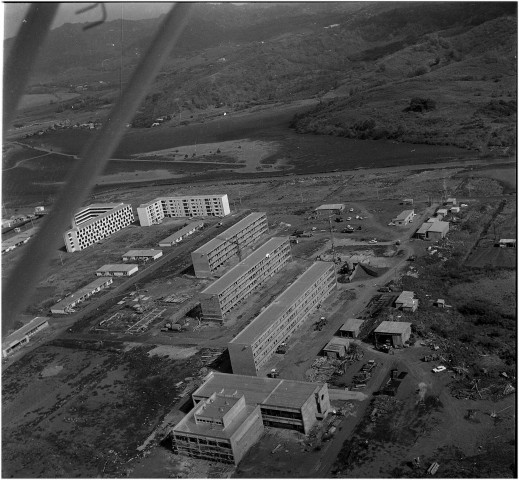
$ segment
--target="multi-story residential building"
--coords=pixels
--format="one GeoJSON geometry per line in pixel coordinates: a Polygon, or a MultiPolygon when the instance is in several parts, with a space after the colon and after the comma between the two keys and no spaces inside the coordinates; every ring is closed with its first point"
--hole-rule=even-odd
{"type": "Polygon", "coordinates": [[[233,374],[256,375],[258,370],[262,367],[282,342],[287,341],[294,331],[303,323],[310,311],[324,300],[336,286],[336,278],[334,264],[330,262],[316,262],[310,267],[289,287],[228,344],[233,374]]]}
{"type": "Polygon", "coordinates": [[[134,220],[133,211],[131,205],[122,203],[111,203],[107,204],[94,204],[87,206],[82,209],[75,215],[72,223],[74,227],[64,233],[64,241],[68,252],[72,252],[79,251],[107,237],[131,224],[134,220]]]}
{"type": "Polygon", "coordinates": [[[238,222],[193,252],[191,255],[196,277],[200,278],[204,278],[210,275],[217,270],[220,266],[233,257],[240,254],[242,248],[253,245],[259,239],[261,235],[268,232],[267,216],[265,212],[254,212],[238,222]]]}
{"type": "Polygon", "coordinates": [[[248,296],[258,287],[283,268],[291,259],[290,241],[288,237],[274,237],[254,251],[244,260],[235,266],[224,275],[218,279],[201,292],[200,296],[203,319],[223,322],[225,316],[231,309],[248,296]]]}
{"type": "Polygon", "coordinates": [[[137,212],[141,226],[152,226],[150,225],[161,223],[163,218],[168,217],[204,217],[213,216],[222,217],[230,214],[230,209],[227,194],[221,195],[180,196],[166,197],[160,197],[141,205],[137,208],[137,212]]]}
{"type": "Polygon", "coordinates": [[[95,280],[84,287],[83,287],[74,293],[61,300],[51,308],[51,312],[55,314],[67,314],[72,313],[74,307],[96,293],[113,283],[113,279],[110,277],[106,278],[100,278],[95,280]]]}

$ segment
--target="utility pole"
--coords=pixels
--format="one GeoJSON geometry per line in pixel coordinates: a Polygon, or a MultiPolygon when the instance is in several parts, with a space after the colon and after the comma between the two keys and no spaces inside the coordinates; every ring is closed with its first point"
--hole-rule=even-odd
{"type": "Polygon", "coordinates": [[[330,214],[328,218],[329,222],[330,234],[331,239],[331,243],[332,251],[333,261],[335,261],[335,249],[333,232],[332,227],[331,219],[331,215],[330,214]]]}

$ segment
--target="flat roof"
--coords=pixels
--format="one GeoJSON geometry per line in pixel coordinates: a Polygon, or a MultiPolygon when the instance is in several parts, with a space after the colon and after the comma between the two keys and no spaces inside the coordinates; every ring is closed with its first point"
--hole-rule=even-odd
{"type": "Polygon", "coordinates": [[[435,222],[424,222],[416,232],[416,234],[422,234],[426,233],[435,222]]]}
{"type": "Polygon", "coordinates": [[[85,286],[81,288],[74,293],[63,299],[54,305],[52,309],[60,308],[64,308],[75,302],[76,298],[81,298],[82,296],[91,292],[109,282],[109,283],[113,282],[112,278],[98,278],[85,286]]]}
{"type": "Polygon", "coordinates": [[[226,194],[209,194],[205,195],[185,195],[165,196],[157,197],[154,199],[142,204],[140,204],[138,208],[145,208],[150,205],[159,201],[168,200],[173,200],[194,199],[217,198],[222,198],[228,195],[226,194]]]}
{"type": "Polygon", "coordinates": [[[183,227],[167,237],[160,241],[159,244],[167,243],[176,241],[176,239],[197,228],[201,228],[204,224],[204,222],[202,221],[194,221],[183,227]]]}
{"type": "Polygon", "coordinates": [[[28,332],[37,327],[49,321],[49,317],[36,317],[30,321],[26,324],[5,338],[1,344],[7,346],[13,343],[20,341],[28,332]]]}
{"type": "Polygon", "coordinates": [[[375,329],[374,333],[389,334],[402,334],[406,332],[410,328],[412,324],[408,322],[400,322],[384,321],[375,329]]]}
{"type": "Polygon", "coordinates": [[[331,262],[315,262],[262,312],[229,343],[240,344],[251,344],[286,310],[293,304],[295,300],[301,296],[304,291],[305,291],[334,264],[331,262]]]}
{"type": "Polygon", "coordinates": [[[89,219],[82,222],[78,225],[66,231],[83,229],[85,227],[95,222],[99,221],[100,218],[111,213],[114,210],[118,210],[127,207],[127,206],[131,208],[131,204],[127,204],[120,202],[122,203],[95,204],[92,204],[87,206],[82,209],[77,211],[74,215],[73,221],[75,222],[76,216],[84,212],[88,209],[101,208],[111,208],[109,210],[89,219]]]}
{"type": "Polygon", "coordinates": [[[361,326],[364,322],[364,320],[352,318],[350,318],[341,326],[340,330],[343,331],[348,331],[355,330],[361,326]]]}
{"type": "Polygon", "coordinates": [[[397,220],[403,220],[409,216],[410,214],[414,213],[414,210],[404,210],[394,219],[397,220]]]}
{"type": "Polygon", "coordinates": [[[223,396],[218,394],[210,401],[205,402],[201,405],[197,405],[195,409],[196,415],[207,417],[220,419],[224,417],[239,400],[242,397],[230,396],[223,396]]]}
{"type": "Polygon", "coordinates": [[[228,395],[235,394],[239,396],[244,395],[246,403],[250,405],[274,405],[280,407],[301,408],[311,395],[317,392],[323,387],[324,383],[314,383],[283,379],[230,374],[215,372],[211,372],[206,379],[202,386],[197,389],[192,395],[207,398],[213,393],[228,395]]]}
{"type": "Polygon", "coordinates": [[[445,208],[441,208],[437,210],[436,213],[445,214],[449,213],[447,212],[449,211],[445,208]]]}
{"type": "Polygon", "coordinates": [[[200,293],[205,294],[219,294],[227,288],[248,271],[259,263],[268,255],[282,244],[290,242],[288,237],[273,237],[261,246],[259,247],[241,262],[236,265],[200,293]]]}
{"type": "Polygon", "coordinates": [[[410,291],[402,291],[396,300],[396,302],[403,301],[410,301],[414,300],[414,292],[410,291]]]}
{"type": "Polygon", "coordinates": [[[107,208],[112,209],[124,204],[123,202],[113,202],[111,203],[96,203],[90,204],[81,208],[77,211],[75,215],[76,215],[85,211],[85,210],[92,209],[103,208],[107,208]]]}
{"type": "Polygon", "coordinates": [[[343,347],[348,348],[350,344],[350,339],[341,337],[336,337],[334,336],[326,345],[323,350],[332,350],[336,351],[341,349],[339,348],[343,347]]]}
{"type": "Polygon", "coordinates": [[[143,249],[141,250],[131,250],[127,252],[123,255],[123,257],[130,256],[128,257],[139,256],[154,256],[159,253],[162,254],[162,250],[152,249],[143,249]]]}
{"type": "Polygon", "coordinates": [[[432,223],[430,229],[429,227],[428,232],[443,232],[449,229],[449,222],[438,221],[432,223]]]}
{"type": "Polygon", "coordinates": [[[324,204],[316,208],[316,210],[340,210],[344,209],[344,204],[324,204]]]}
{"type": "Polygon", "coordinates": [[[434,223],[440,221],[438,217],[432,217],[428,218],[426,222],[423,223],[434,223]]]}
{"type": "Polygon", "coordinates": [[[499,242],[502,243],[515,243],[516,241],[516,239],[500,239],[499,242]]]}
{"type": "Polygon", "coordinates": [[[28,229],[18,233],[15,235],[9,238],[2,241],[2,248],[13,246],[29,238],[35,234],[37,230],[37,226],[32,228],[28,229]]]}
{"type": "Polygon", "coordinates": [[[137,267],[138,269],[138,264],[128,264],[124,263],[126,264],[110,264],[104,265],[96,270],[97,272],[110,271],[130,271],[137,267]]]}
{"type": "Polygon", "coordinates": [[[221,245],[241,231],[245,228],[251,223],[255,221],[260,219],[261,217],[266,216],[266,212],[253,212],[229,228],[222,232],[216,237],[210,240],[205,244],[198,248],[193,253],[203,254],[209,252],[213,250],[217,247],[221,245]]]}

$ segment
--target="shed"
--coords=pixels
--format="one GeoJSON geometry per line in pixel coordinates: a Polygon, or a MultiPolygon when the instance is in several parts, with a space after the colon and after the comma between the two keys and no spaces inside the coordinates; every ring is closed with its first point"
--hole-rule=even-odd
{"type": "Polygon", "coordinates": [[[163,254],[162,250],[150,249],[142,249],[138,250],[131,250],[125,253],[122,257],[124,262],[131,261],[142,261],[155,260],[161,257],[163,254]]]}
{"type": "Polygon", "coordinates": [[[365,320],[350,318],[340,327],[339,333],[341,337],[356,338],[358,337],[361,327],[365,320]]]}
{"type": "Polygon", "coordinates": [[[425,239],[426,237],[427,232],[434,222],[431,222],[427,221],[429,222],[424,222],[416,232],[415,235],[418,238],[425,239]]]}
{"type": "Polygon", "coordinates": [[[448,210],[445,208],[441,208],[436,211],[436,216],[441,215],[442,215],[442,218],[446,216],[448,214],[448,210]]]}
{"type": "Polygon", "coordinates": [[[325,204],[320,206],[315,209],[318,215],[324,215],[339,214],[345,209],[345,205],[343,204],[325,204]]]}
{"type": "Polygon", "coordinates": [[[505,248],[516,248],[516,239],[500,239],[498,245],[500,247],[505,248]]]}
{"type": "Polygon", "coordinates": [[[436,306],[440,308],[445,308],[445,300],[443,299],[438,299],[434,302],[434,306],[436,306]]]}
{"type": "Polygon", "coordinates": [[[445,237],[449,230],[449,222],[438,221],[433,223],[429,229],[427,230],[426,235],[427,239],[432,240],[439,240],[445,237]]]}
{"type": "Polygon", "coordinates": [[[404,311],[408,311],[413,312],[417,309],[418,305],[418,300],[414,298],[414,292],[408,291],[403,291],[398,297],[395,301],[395,307],[403,310],[404,311]]]}
{"type": "Polygon", "coordinates": [[[401,347],[409,340],[411,333],[411,323],[405,322],[384,321],[374,330],[375,344],[376,348],[380,344],[384,344],[388,342],[394,347],[401,347]]]}
{"type": "Polygon", "coordinates": [[[11,334],[2,342],[2,353],[3,357],[6,357],[13,353],[29,342],[30,337],[31,337],[44,328],[48,327],[48,317],[35,317],[34,319],[11,334]]]}
{"type": "Polygon", "coordinates": [[[450,208],[450,212],[453,213],[459,213],[460,211],[460,207],[458,206],[454,206],[450,208]]]}
{"type": "Polygon", "coordinates": [[[347,349],[349,348],[350,340],[345,338],[337,337],[333,337],[326,345],[323,349],[323,353],[329,358],[338,359],[344,358],[346,354],[347,349]]]}

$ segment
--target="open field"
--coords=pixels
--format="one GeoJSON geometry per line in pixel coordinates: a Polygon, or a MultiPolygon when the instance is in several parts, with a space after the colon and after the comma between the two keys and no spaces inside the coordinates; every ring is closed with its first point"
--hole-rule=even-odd
{"type": "Polygon", "coordinates": [[[27,110],[31,109],[35,107],[52,104],[56,104],[61,101],[66,101],[79,96],[79,94],[66,92],[60,92],[62,93],[50,94],[27,94],[22,96],[19,108],[21,110],[27,110]]]}

